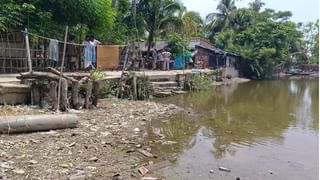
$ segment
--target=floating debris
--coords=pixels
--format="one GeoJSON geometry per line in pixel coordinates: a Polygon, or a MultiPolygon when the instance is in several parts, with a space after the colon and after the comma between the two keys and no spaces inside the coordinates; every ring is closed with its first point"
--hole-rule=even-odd
{"type": "Polygon", "coordinates": [[[143,166],[139,168],[138,167],[138,172],[143,176],[149,172],[149,170],[143,166]]]}
{"type": "Polygon", "coordinates": [[[139,149],[137,151],[147,157],[153,157],[155,156],[151,153],[145,150],[139,149]]]}
{"type": "Polygon", "coordinates": [[[219,167],[219,169],[220,171],[231,172],[231,170],[225,167],[221,167],[223,166],[219,167]]]}

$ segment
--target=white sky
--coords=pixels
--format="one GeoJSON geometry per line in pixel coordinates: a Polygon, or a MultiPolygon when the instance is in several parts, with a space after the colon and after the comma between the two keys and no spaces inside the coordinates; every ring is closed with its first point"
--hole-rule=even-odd
{"type": "MultiPolygon", "coordinates": [[[[293,14],[292,18],[290,19],[296,22],[303,22],[316,21],[319,17],[319,4],[318,0],[262,0],[266,5],[263,7],[283,11],[287,10],[292,12],[293,14]]],[[[188,8],[186,9],[190,11],[190,10],[199,12],[202,17],[206,17],[207,14],[211,12],[215,12],[219,0],[179,0],[188,8]]],[[[248,7],[248,3],[254,1],[252,0],[236,0],[236,6],[239,7],[248,7]]]]}

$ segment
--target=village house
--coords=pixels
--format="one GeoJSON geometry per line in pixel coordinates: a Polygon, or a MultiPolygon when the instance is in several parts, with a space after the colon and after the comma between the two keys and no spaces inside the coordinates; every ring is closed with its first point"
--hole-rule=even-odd
{"type": "MultiPolygon", "coordinates": [[[[216,47],[208,41],[201,38],[193,38],[187,43],[188,47],[192,52],[196,51],[195,60],[199,69],[213,69],[224,68],[224,76],[234,77],[238,77],[239,76],[238,67],[238,61],[240,60],[240,56],[234,53],[224,51],[216,47]]],[[[156,41],[154,44],[154,48],[160,50],[158,49],[163,49],[167,47],[168,45],[168,41],[160,40],[162,41],[156,41]]],[[[139,42],[138,41],[137,46],[142,51],[147,51],[147,49],[146,42],[139,42]]]]}
{"type": "MultiPolygon", "coordinates": [[[[195,53],[195,59],[196,67],[200,69],[210,69],[225,68],[225,75],[233,77],[238,76],[237,63],[239,60],[239,56],[233,53],[227,52],[217,48],[209,42],[200,38],[192,38],[187,44],[189,49],[195,53]]],[[[25,72],[28,71],[26,48],[24,34],[20,31],[13,31],[0,34],[0,74],[25,72]]],[[[58,55],[56,60],[49,57],[49,44],[52,39],[34,36],[30,36],[30,43],[32,66],[33,70],[38,71],[44,71],[49,67],[59,67],[61,62],[63,51],[63,43],[59,41],[58,55]]],[[[96,68],[103,70],[118,70],[122,68],[123,60],[125,56],[125,46],[111,45],[98,45],[96,49],[96,59],[97,57],[96,68]]],[[[168,41],[156,41],[154,44],[154,48],[158,49],[165,49],[168,45],[168,41]]],[[[136,45],[141,52],[146,52],[147,50],[146,42],[137,42],[136,45]]],[[[68,58],[70,55],[68,49],[68,45],[66,55],[65,71],[72,71],[68,63],[68,58]]],[[[172,69],[182,69],[186,68],[185,61],[180,64],[181,68],[177,68],[173,59],[172,64],[172,69]]],[[[74,70],[81,70],[81,55],[78,51],[78,67],[74,70]]],[[[79,52],[81,48],[78,44],[79,52]]]]}

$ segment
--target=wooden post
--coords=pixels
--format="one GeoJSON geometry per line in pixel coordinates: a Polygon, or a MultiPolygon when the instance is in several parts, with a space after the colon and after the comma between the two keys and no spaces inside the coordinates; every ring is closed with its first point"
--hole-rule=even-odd
{"type": "Polygon", "coordinates": [[[26,47],[28,62],[29,72],[32,72],[32,65],[31,56],[29,42],[29,38],[27,30],[27,28],[25,28],[25,37],[26,47]]]}
{"type": "Polygon", "coordinates": [[[60,101],[61,85],[61,81],[63,73],[64,62],[65,60],[66,44],[68,33],[68,26],[66,26],[64,41],[64,46],[62,60],[60,72],[60,74],[58,88],[58,106],[56,111],[59,112],[60,101]]]}
{"type": "Polygon", "coordinates": [[[125,59],[122,70],[120,79],[119,80],[118,87],[117,96],[115,97],[120,98],[122,97],[122,89],[123,83],[122,85],[123,81],[122,83],[123,80],[125,68],[127,64],[128,59],[129,47],[131,45],[128,45],[126,50],[125,59]]]}
{"type": "Polygon", "coordinates": [[[68,111],[69,107],[68,96],[67,97],[68,93],[68,83],[66,79],[62,78],[61,81],[61,97],[60,101],[61,101],[62,108],[64,111],[68,111]]]}
{"type": "Polygon", "coordinates": [[[78,98],[79,94],[78,96],[79,90],[79,82],[72,82],[72,102],[73,108],[78,109],[79,109],[79,96],[78,98]]]}
{"type": "Polygon", "coordinates": [[[31,86],[31,104],[34,105],[39,105],[40,101],[40,92],[39,88],[35,82],[33,82],[31,86]]]}
{"type": "Polygon", "coordinates": [[[185,50],[183,46],[183,55],[182,53],[183,63],[182,61],[183,65],[183,70],[187,69],[186,68],[186,63],[185,54],[185,50]]]}
{"type": "Polygon", "coordinates": [[[86,91],[85,104],[86,109],[89,109],[90,105],[90,98],[92,91],[92,85],[93,87],[92,81],[89,81],[86,88],[86,91]]]}
{"type": "Polygon", "coordinates": [[[51,81],[49,84],[49,97],[53,106],[52,108],[54,111],[57,110],[58,106],[57,93],[58,83],[55,81],[51,81]]]}
{"type": "Polygon", "coordinates": [[[137,100],[138,97],[137,92],[137,77],[134,73],[133,78],[133,82],[134,96],[133,95],[135,101],[136,100],[137,100]]]}
{"type": "Polygon", "coordinates": [[[91,103],[95,106],[97,106],[98,102],[98,101],[100,94],[101,81],[94,81],[93,84],[93,97],[92,102],[94,103],[91,103]]]}

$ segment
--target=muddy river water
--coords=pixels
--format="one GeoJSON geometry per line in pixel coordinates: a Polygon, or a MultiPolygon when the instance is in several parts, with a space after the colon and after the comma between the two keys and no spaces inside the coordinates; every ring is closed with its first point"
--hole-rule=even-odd
{"type": "Polygon", "coordinates": [[[238,177],[242,180],[275,180],[319,180],[319,139],[319,94],[319,86],[318,79],[302,79],[293,78],[289,79],[264,81],[253,81],[247,83],[216,87],[212,91],[191,93],[162,100],[160,102],[176,104],[193,110],[195,114],[184,113],[177,115],[166,121],[154,121],[148,127],[150,133],[149,140],[154,140],[160,137],[168,141],[167,144],[153,147],[155,153],[168,157],[172,165],[158,171],[158,174],[166,179],[234,179],[238,177]],[[219,167],[224,167],[232,171],[228,172],[219,170],[219,167]]]}

